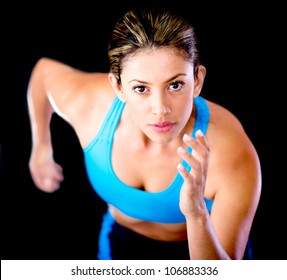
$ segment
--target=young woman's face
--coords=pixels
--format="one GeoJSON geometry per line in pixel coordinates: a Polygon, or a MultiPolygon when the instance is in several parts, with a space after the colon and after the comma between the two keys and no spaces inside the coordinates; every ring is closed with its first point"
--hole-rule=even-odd
{"type": "Polygon", "coordinates": [[[129,112],[132,122],[151,140],[158,143],[167,143],[178,137],[181,132],[185,129],[190,118],[193,106],[193,99],[195,94],[200,94],[195,92],[195,85],[193,65],[182,57],[170,49],[148,50],[140,53],[127,59],[124,63],[121,77],[123,98],[125,99],[127,108],[129,112]]]}

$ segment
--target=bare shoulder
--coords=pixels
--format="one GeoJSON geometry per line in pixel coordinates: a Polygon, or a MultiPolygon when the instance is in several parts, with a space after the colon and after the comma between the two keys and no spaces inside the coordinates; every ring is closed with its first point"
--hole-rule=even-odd
{"type": "Polygon", "coordinates": [[[109,82],[108,73],[92,72],[86,72],[63,63],[49,58],[41,58],[34,67],[34,72],[41,76],[44,86],[54,110],[58,115],[63,117],[75,130],[83,147],[89,141],[100,125],[103,117],[115,96],[115,94],[109,82]]]}
{"type": "Polygon", "coordinates": [[[257,151],[244,129],[244,128],[239,120],[232,112],[218,104],[208,101],[208,105],[210,110],[210,122],[207,134],[211,152],[211,173],[214,174],[213,178],[218,181],[215,185],[220,181],[230,182],[229,186],[243,190],[250,191],[248,188],[254,188],[255,192],[260,189],[261,181],[261,176],[260,163],[257,151]],[[219,172],[220,169],[223,172],[219,172]]]}
{"type": "Polygon", "coordinates": [[[60,103],[73,102],[75,97],[77,104],[79,100],[80,101],[89,103],[89,100],[86,99],[86,95],[93,98],[94,95],[95,97],[99,96],[104,97],[100,92],[105,91],[111,91],[112,89],[109,83],[108,78],[108,73],[90,72],[83,71],[79,69],[63,63],[59,61],[52,59],[44,57],[44,58],[39,59],[34,68],[33,72],[38,72],[41,77],[44,84],[45,88],[52,96],[56,101],[58,103],[58,107],[60,107],[60,103]],[[65,102],[61,101],[65,99],[65,102]]]}
{"type": "Polygon", "coordinates": [[[215,146],[217,151],[222,152],[221,148],[222,149],[230,149],[234,150],[232,154],[247,152],[254,156],[256,155],[256,151],[253,145],[245,131],[240,121],[232,112],[220,105],[207,100],[210,111],[210,122],[208,132],[208,136],[210,139],[210,144],[215,146]]]}

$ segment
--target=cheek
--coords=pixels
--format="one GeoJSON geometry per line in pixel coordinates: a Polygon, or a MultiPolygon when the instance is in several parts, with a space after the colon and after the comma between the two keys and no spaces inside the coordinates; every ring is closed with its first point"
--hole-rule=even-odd
{"type": "Polygon", "coordinates": [[[139,122],[144,121],[147,116],[148,116],[149,112],[148,106],[143,102],[127,102],[126,106],[131,116],[134,120],[134,121],[139,122]]]}
{"type": "Polygon", "coordinates": [[[185,98],[174,104],[173,109],[174,113],[175,111],[177,115],[181,115],[183,117],[189,117],[191,114],[193,106],[193,98],[185,98]]]}

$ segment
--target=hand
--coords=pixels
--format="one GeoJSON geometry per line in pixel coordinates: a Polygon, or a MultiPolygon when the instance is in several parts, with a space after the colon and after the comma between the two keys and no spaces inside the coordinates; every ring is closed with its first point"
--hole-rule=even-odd
{"type": "Polygon", "coordinates": [[[54,161],[52,153],[53,153],[52,148],[45,146],[40,146],[42,147],[33,148],[31,156],[29,163],[29,167],[33,181],[38,188],[45,192],[51,193],[59,189],[61,183],[64,179],[62,172],[62,167],[54,161]]]}
{"type": "Polygon", "coordinates": [[[188,146],[192,148],[192,153],[190,153],[186,150],[181,147],[178,148],[178,153],[191,167],[190,173],[181,163],[178,166],[178,170],[184,180],[180,195],[180,208],[183,214],[187,217],[199,215],[207,211],[204,200],[204,193],[206,181],[207,174],[208,164],[210,153],[209,146],[205,137],[200,130],[196,132],[196,139],[193,138],[185,134],[183,138],[184,143],[188,146]]]}

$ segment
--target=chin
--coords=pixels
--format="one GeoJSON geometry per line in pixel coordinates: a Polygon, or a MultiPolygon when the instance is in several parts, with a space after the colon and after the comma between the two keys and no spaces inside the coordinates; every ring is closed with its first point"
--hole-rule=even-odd
{"type": "Polygon", "coordinates": [[[175,139],[176,139],[176,135],[172,135],[162,134],[161,135],[153,136],[154,137],[149,137],[150,140],[155,143],[160,144],[167,144],[171,142],[175,139]]]}

